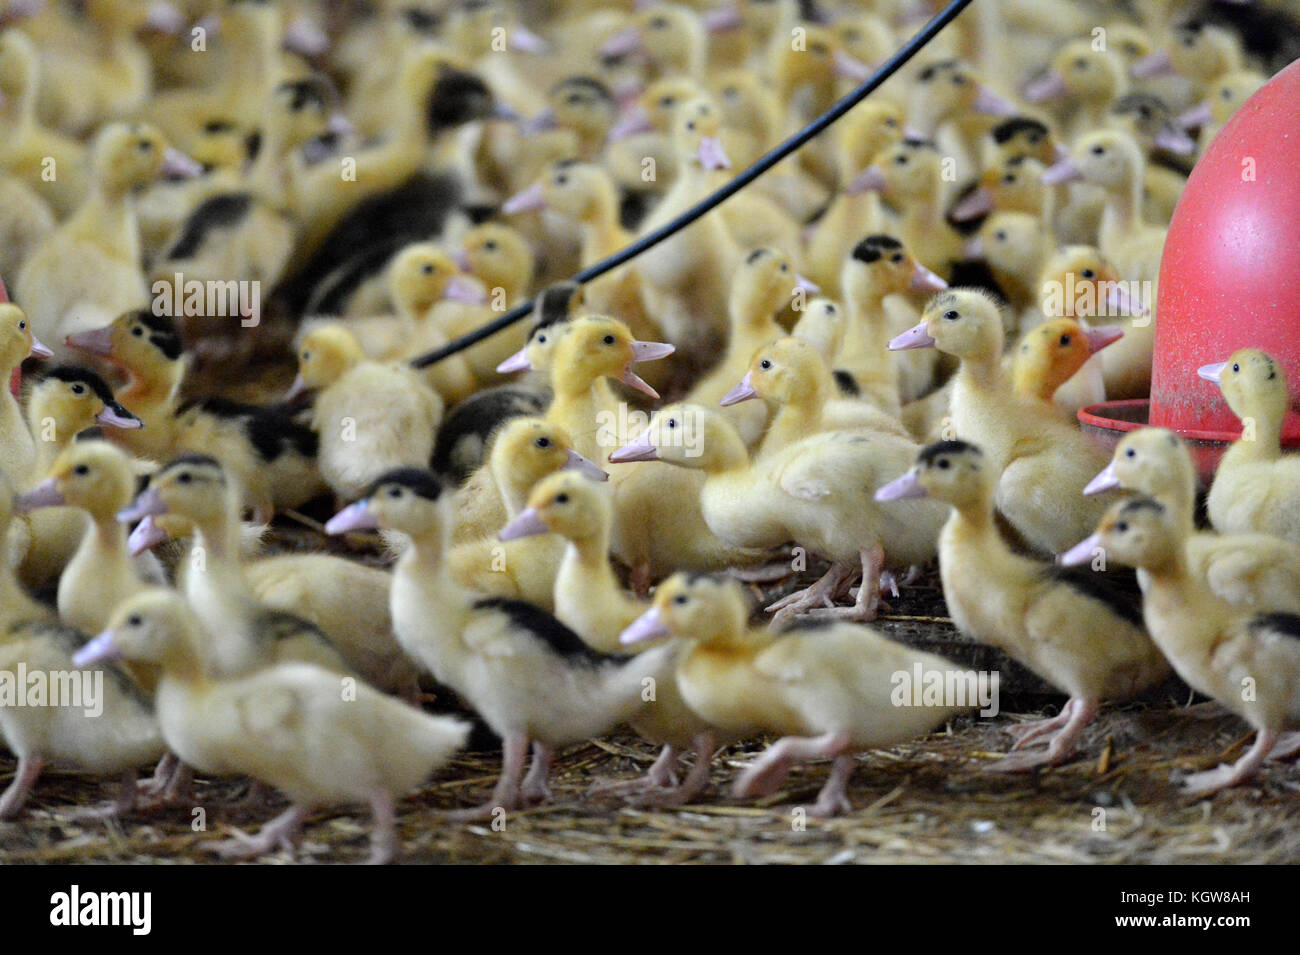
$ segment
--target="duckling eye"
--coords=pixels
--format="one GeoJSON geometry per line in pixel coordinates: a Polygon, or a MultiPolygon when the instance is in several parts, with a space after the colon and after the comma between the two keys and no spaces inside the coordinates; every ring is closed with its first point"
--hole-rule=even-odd
{"type": "Polygon", "coordinates": [[[18,328],[21,330],[26,330],[27,326],[27,322],[25,320],[18,322],[18,328]]]}
{"type": "Polygon", "coordinates": [[[675,102],[675,98],[671,96],[664,96],[659,100],[659,105],[664,108],[669,108],[673,106],[675,102]]]}
{"type": "Polygon", "coordinates": [[[686,122],[686,126],[687,130],[692,131],[696,130],[696,126],[695,121],[691,120],[686,122]]]}
{"type": "Polygon", "coordinates": [[[674,429],[678,426],[675,418],[671,418],[666,422],[668,429],[674,429]]]}
{"type": "Polygon", "coordinates": [[[1016,178],[1014,174],[1009,173],[1004,176],[1002,180],[1004,184],[1013,184],[1016,182],[1016,178]]]}
{"type": "Polygon", "coordinates": [[[79,384],[73,384],[72,389],[73,394],[77,395],[81,395],[85,394],[86,389],[83,385],[79,384]]]}
{"type": "Polygon", "coordinates": [[[958,86],[966,84],[966,78],[961,74],[954,74],[952,78],[953,84],[958,86]]]}
{"type": "Polygon", "coordinates": [[[1059,344],[1063,347],[1067,347],[1071,344],[1072,340],[1071,335],[1067,333],[1062,335],[1059,340],[1059,344]]]}
{"type": "Polygon", "coordinates": [[[582,101],[582,96],[577,93],[571,93],[566,100],[567,104],[572,105],[579,105],[582,101]]]}
{"type": "Polygon", "coordinates": [[[675,605],[685,605],[689,599],[686,595],[682,594],[675,597],[673,601],[675,605]]]}
{"type": "Polygon", "coordinates": [[[1149,119],[1151,114],[1150,108],[1145,105],[1139,106],[1139,112],[1140,116],[1144,119],[1149,119]]]}
{"type": "Polygon", "coordinates": [[[783,263],[779,266],[780,272],[786,273],[789,271],[789,267],[787,263],[783,263]]]}
{"type": "Polygon", "coordinates": [[[540,449],[546,449],[551,446],[551,442],[549,438],[545,437],[539,437],[534,444],[540,449]]]}
{"type": "Polygon", "coordinates": [[[555,184],[562,186],[567,185],[568,181],[568,175],[563,173],[556,176],[554,180],[555,184]]]}
{"type": "Polygon", "coordinates": [[[1079,70],[1087,70],[1089,65],[1086,59],[1080,58],[1075,61],[1074,64],[1075,68],[1079,70]]]}
{"type": "Polygon", "coordinates": [[[764,359],[760,361],[759,366],[764,370],[770,370],[772,367],[772,362],[768,359],[764,359]]]}
{"type": "Polygon", "coordinates": [[[498,248],[498,243],[494,240],[487,240],[483,245],[484,250],[489,251],[494,251],[498,248]]]}
{"type": "Polygon", "coordinates": [[[657,17],[650,21],[649,25],[651,29],[664,29],[669,26],[669,22],[667,18],[663,17],[657,17]]]}
{"type": "Polygon", "coordinates": [[[427,263],[422,266],[421,270],[422,274],[429,275],[434,274],[434,267],[431,263],[427,263]]]}
{"type": "Polygon", "coordinates": [[[142,337],[144,333],[143,327],[139,326],[134,326],[132,329],[132,335],[136,337],[142,337]]]}
{"type": "Polygon", "coordinates": [[[1105,154],[1105,147],[1098,145],[1091,147],[1090,152],[1094,155],[1100,156],[1105,154]]]}
{"type": "Polygon", "coordinates": [[[897,119],[891,118],[887,118],[884,122],[885,126],[892,128],[897,127],[898,123],[897,119]]]}
{"type": "Polygon", "coordinates": [[[1131,459],[1136,457],[1136,452],[1134,448],[1130,448],[1126,450],[1125,455],[1126,457],[1131,459]]]}
{"type": "Polygon", "coordinates": [[[951,462],[945,458],[940,458],[937,463],[937,467],[942,470],[948,470],[951,466],[951,462]]]}
{"type": "Polygon", "coordinates": [[[127,625],[131,627],[140,627],[143,623],[143,617],[139,614],[131,614],[127,620],[127,625]]]}
{"type": "Polygon", "coordinates": [[[545,344],[547,340],[546,335],[540,335],[536,337],[539,344],[545,344]]]}
{"type": "Polygon", "coordinates": [[[139,152],[144,153],[150,152],[153,148],[153,144],[150,141],[142,140],[137,142],[137,148],[139,152]]]}
{"type": "Polygon", "coordinates": [[[905,165],[908,161],[908,157],[904,155],[899,156],[895,157],[894,161],[896,165],[905,165]]]}
{"type": "Polygon", "coordinates": [[[1239,363],[1234,363],[1231,370],[1235,373],[1240,373],[1240,367],[1239,363]]]}
{"type": "Polygon", "coordinates": [[[178,483],[185,484],[190,484],[193,480],[193,475],[188,472],[183,472],[177,476],[178,483]]]}
{"type": "Polygon", "coordinates": [[[994,235],[995,239],[1000,242],[1007,240],[1007,234],[1005,230],[997,230],[994,235]]]}
{"type": "Polygon", "coordinates": [[[614,334],[608,334],[602,338],[603,344],[608,345],[614,345],[616,341],[614,334]]]}
{"type": "Polygon", "coordinates": [[[891,261],[896,264],[903,262],[904,256],[900,253],[896,253],[891,256],[891,261]]]}
{"type": "Polygon", "coordinates": [[[74,473],[79,476],[84,476],[90,473],[89,465],[84,464],[79,464],[74,469],[74,473]]]}
{"type": "Polygon", "coordinates": [[[733,86],[728,86],[723,91],[723,95],[729,98],[733,98],[737,96],[739,92],[737,88],[733,86]]]}
{"type": "Polygon", "coordinates": [[[391,487],[388,492],[388,496],[391,498],[399,498],[403,496],[403,490],[399,487],[391,487]]]}
{"type": "Polygon", "coordinates": [[[566,493],[561,493],[555,497],[554,502],[561,505],[569,503],[569,495],[566,493]]]}
{"type": "Polygon", "coordinates": [[[835,313],[835,306],[831,303],[827,302],[824,306],[824,312],[829,315],[835,313]]]}
{"type": "Polygon", "coordinates": [[[1092,268],[1082,270],[1080,274],[1084,279],[1088,279],[1090,280],[1096,278],[1096,273],[1092,268]]]}
{"type": "Polygon", "coordinates": [[[1129,524],[1125,521],[1121,521],[1114,526],[1116,530],[1121,533],[1126,533],[1129,529],[1129,524]]]}
{"type": "Polygon", "coordinates": [[[943,317],[945,320],[954,321],[960,317],[959,312],[955,310],[949,310],[944,313],[943,317]]]}

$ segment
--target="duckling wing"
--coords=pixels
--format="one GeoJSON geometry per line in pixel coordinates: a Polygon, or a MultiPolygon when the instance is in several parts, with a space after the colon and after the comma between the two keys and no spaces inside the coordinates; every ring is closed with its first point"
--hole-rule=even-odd
{"type": "Polygon", "coordinates": [[[1188,543],[1188,557],[1194,574],[1205,578],[1216,595],[1234,604],[1252,604],[1263,610],[1300,613],[1300,545],[1269,534],[1238,534],[1228,535],[1198,534],[1188,543]]]}

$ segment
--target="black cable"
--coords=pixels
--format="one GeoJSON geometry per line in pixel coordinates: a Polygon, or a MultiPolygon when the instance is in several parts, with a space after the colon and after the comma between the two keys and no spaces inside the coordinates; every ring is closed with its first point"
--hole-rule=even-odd
{"type": "MultiPolygon", "coordinates": [[[[974,0],[953,0],[932,19],[870,77],[802,130],[767,153],[742,173],[675,219],[610,256],[579,271],[570,281],[583,284],[622,265],[693,223],[785,159],[838,120],[894,74],[968,6],[974,0]]],[[[498,318],[440,347],[412,360],[413,367],[423,368],[468,348],[522,319],[532,311],[534,303],[530,300],[514,307],[498,318]]]]}

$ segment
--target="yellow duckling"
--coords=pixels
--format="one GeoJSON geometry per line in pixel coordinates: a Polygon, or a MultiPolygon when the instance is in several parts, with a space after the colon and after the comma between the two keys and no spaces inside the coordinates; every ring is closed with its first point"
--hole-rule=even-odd
{"type": "Polygon", "coordinates": [[[889,348],[935,347],[960,359],[949,407],[955,436],[981,446],[989,473],[999,475],[995,497],[997,508],[1032,548],[1058,554],[1095,524],[1100,510],[1092,500],[1075,496],[1105,463],[1105,453],[1048,405],[1014,395],[1002,369],[1002,321],[997,303],[979,290],[957,289],[937,294],[926,308],[921,324],[891,341],[889,348]]]}
{"type": "Polygon", "coordinates": [[[360,684],[352,693],[340,692],[338,674],[307,663],[280,663],[241,677],[213,679],[205,670],[199,623],[180,595],[153,589],[119,607],[108,627],[75,656],[81,666],[118,658],[158,665],[163,674],[157,697],[158,722],[167,745],[186,763],[211,774],[246,773],[283,791],[293,804],[286,812],[263,826],[255,838],[239,833],[235,839],[211,847],[226,857],[247,858],[296,843],[305,819],[315,808],[369,802],[374,818],[370,863],[388,863],[397,851],[394,800],[422,783],[466,743],[469,725],[453,718],[429,715],[360,684]]]}
{"type": "Polygon", "coordinates": [[[1111,463],[1085,487],[1084,494],[1093,495],[1120,488],[1151,497],[1166,507],[1172,518],[1181,521],[1187,538],[1187,563],[1192,574],[1205,580],[1216,595],[1229,603],[1251,605],[1262,610],[1300,613],[1300,545],[1269,533],[1244,533],[1222,534],[1195,531],[1196,475],[1188,448],[1173,432],[1160,428],[1144,428],[1127,434],[1117,445],[1111,463]]]}
{"type": "Polygon", "coordinates": [[[698,506],[704,522],[721,540],[735,547],[771,549],[791,540],[832,562],[832,568],[815,584],[769,606],[777,623],[799,613],[873,620],[880,600],[879,586],[887,559],[894,568],[924,563],[934,555],[934,541],[943,517],[941,508],[925,503],[903,515],[893,514],[873,503],[872,490],[904,471],[918,447],[907,438],[876,432],[829,431],[806,437],[752,461],[736,431],[719,413],[695,405],[671,404],[659,410],[641,435],[610,456],[611,463],[658,460],[702,475],[698,506]],[[853,607],[834,608],[833,599],[861,567],[863,580],[853,607]]]}
{"type": "Polygon", "coordinates": [[[917,74],[909,92],[908,116],[911,132],[921,138],[940,137],[944,142],[944,151],[955,158],[958,179],[964,179],[973,174],[979,160],[980,140],[1000,121],[1015,114],[1015,107],[974,75],[969,67],[957,60],[942,60],[924,65],[917,74]]]}
{"type": "Polygon", "coordinates": [[[1192,796],[1208,795],[1251,779],[1269,755],[1285,755],[1278,743],[1282,730],[1300,728],[1300,710],[1294,696],[1300,672],[1299,616],[1286,613],[1267,613],[1222,602],[1189,570],[1184,526],[1164,506],[1146,497],[1115,504],[1094,532],[1062,558],[1072,564],[1096,560],[1096,555],[1143,570],[1143,616],[1153,639],[1183,681],[1245,719],[1258,731],[1253,746],[1236,763],[1184,776],[1181,791],[1192,796]],[[1247,680],[1253,692],[1242,692],[1247,680]]]}
{"type": "Polygon", "coordinates": [[[1260,89],[1269,78],[1259,71],[1246,69],[1230,71],[1218,77],[1211,86],[1206,98],[1178,117],[1178,124],[1186,128],[1199,128],[1197,143],[1199,149],[1203,152],[1247,99],[1260,89]]]}
{"type": "Polygon", "coordinates": [[[996,211],[985,220],[965,248],[967,258],[986,262],[998,286],[1004,293],[1010,306],[1004,314],[1006,332],[1012,335],[1023,327],[1042,319],[1038,314],[1038,280],[1052,251],[1053,235],[1038,217],[1030,213],[1014,211],[996,211]]]}
{"type": "Polygon", "coordinates": [[[847,316],[836,302],[824,296],[818,296],[808,302],[791,332],[791,336],[808,342],[829,366],[838,354],[846,335],[847,316]]]}
{"type": "Polygon", "coordinates": [[[1013,392],[1020,397],[1035,398],[1044,402],[1052,402],[1059,389],[1084,367],[1092,356],[1121,338],[1124,332],[1117,326],[1100,326],[1088,328],[1072,317],[1048,320],[1025,334],[1015,349],[1011,372],[1013,392]]]}
{"type": "Polygon", "coordinates": [[[1053,220],[1054,198],[1052,191],[1039,180],[1047,167],[1030,155],[1013,155],[1005,158],[998,158],[981,172],[976,189],[954,205],[950,214],[956,222],[969,222],[994,211],[1019,212],[1034,216],[1046,227],[1050,227],[1053,220]]]}
{"type": "Polygon", "coordinates": [[[882,502],[930,497],[952,506],[953,511],[939,538],[939,555],[945,602],[962,633],[1002,649],[1071,697],[1056,718],[1021,728],[1015,750],[1040,737],[1048,736],[1046,749],[1012,754],[991,767],[998,771],[1022,772],[1041,765],[1056,765],[1068,758],[1104,699],[1127,699],[1159,684],[1169,675],[1169,666],[1144,631],[1138,602],[1090,571],[1072,572],[1016,554],[1003,540],[994,521],[993,499],[998,476],[993,464],[978,447],[963,441],[944,441],[925,447],[909,472],[876,493],[882,502]]]}
{"type": "MultiPolygon", "coordinates": [[[[12,483],[18,486],[27,486],[35,475],[37,454],[34,438],[25,421],[19,403],[7,387],[0,390],[0,469],[12,483]]],[[[0,303],[0,373],[7,382],[24,361],[31,357],[48,358],[53,353],[34,337],[25,313],[17,306],[10,303],[0,303]]]]}
{"type": "Polygon", "coordinates": [[[132,202],[133,190],[159,176],[171,174],[188,175],[196,171],[192,160],[168,148],[161,134],[151,127],[115,123],[102,128],[93,145],[94,185],[87,199],[28,257],[14,287],[37,332],[61,345],[65,335],[105,325],[125,311],[148,306],[149,294],[141,267],[141,250],[132,202]]]}
{"type": "Polygon", "coordinates": [[[442,400],[408,367],[398,364],[383,364],[366,358],[355,337],[345,329],[328,325],[309,332],[298,346],[299,373],[290,392],[290,398],[309,390],[318,391],[312,413],[312,428],[320,438],[318,462],[321,475],[339,499],[356,499],[379,472],[399,466],[425,466],[431,458],[435,433],[443,412],[442,400]]]}
{"type": "Polygon", "coordinates": [[[1230,409],[1243,421],[1243,434],[1222,457],[1207,499],[1207,510],[1212,525],[1222,533],[1264,532],[1300,542],[1300,456],[1281,454],[1281,433],[1288,406],[1286,374],[1275,360],[1259,349],[1243,349],[1233,353],[1227,361],[1201,367],[1198,376],[1219,386],[1230,409]]]}
{"type": "Polygon", "coordinates": [[[658,671],[666,650],[656,649],[624,661],[594,652],[581,638],[550,615],[529,604],[505,598],[477,598],[452,581],[444,560],[449,502],[438,479],[428,470],[402,469],[383,474],[368,495],[333,517],[326,527],[331,534],[370,528],[402,532],[413,542],[396,564],[390,601],[397,637],[410,655],[468,702],[503,739],[503,771],[491,797],[483,805],[455,814],[454,818],[487,818],[502,809],[509,811],[550,796],[547,781],[554,748],[603,734],[641,709],[642,678],[658,671]],[[534,742],[533,765],[526,779],[521,779],[530,740],[534,742]]]}
{"type": "Polygon", "coordinates": [[[1173,73],[1191,84],[1191,98],[1193,102],[1203,99],[1206,89],[1219,77],[1229,72],[1243,69],[1241,43],[1234,33],[1224,28],[1193,20],[1182,24],[1174,29],[1169,43],[1130,65],[1129,72],[1134,79],[1147,80],[1173,73]]]}
{"type": "Polygon", "coordinates": [[[603,57],[635,57],[641,65],[645,80],[652,81],[669,76],[682,76],[702,78],[707,50],[707,34],[702,21],[695,12],[684,6],[658,5],[638,12],[629,17],[626,26],[609,36],[599,49],[603,57]]]}
{"type": "Polygon", "coordinates": [[[1033,80],[1024,89],[1024,99],[1034,105],[1051,104],[1059,107],[1059,118],[1070,139],[1101,126],[1111,104],[1127,91],[1127,79],[1122,57],[1107,47],[1100,49],[1092,37],[1070,41],[1060,48],[1046,71],[1033,80]]]}
{"type": "Polygon", "coordinates": [[[891,642],[869,627],[844,623],[797,627],[782,633],[746,626],[747,610],[739,583],[678,574],[658,589],[653,606],[623,633],[621,640],[627,645],[667,635],[685,643],[677,664],[677,679],[684,701],[701,718],[734,738],[768,731],[782,737],[740,775],[732,789],[738,798],[771,795],[778,791],[792,765],[820,757],[833,757],[832,773],[809,812],[814,816],[831,816],[852,810],[846,788],[855,766],[853,753],[895,744],[929,732],[959,714],[962,708],[943,706],[897,706],[897,674],[920,670],[949,671],[954,666],[944,659],[891,642]]]}

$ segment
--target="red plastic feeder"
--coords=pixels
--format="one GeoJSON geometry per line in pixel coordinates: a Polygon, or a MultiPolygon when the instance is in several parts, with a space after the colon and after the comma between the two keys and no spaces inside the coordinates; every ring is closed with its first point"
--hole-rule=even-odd
{"type": "Polygon", "coordinates": [[[1198,366],[1223,360],[1240,347],[1258,347],[1269,353],[1285,367],[1292,392],[1292,409],[1283,427],[1283,445],[1300,448],[1300,424],[1295,396],[1300,395],[1300,64],[1298,60],[1283,70],[1243,105],[1197,162],[1175,210],[1162,257],[1151,400],[1108,402],[1079,410],[1083,429],[1113,444],[1126,432],[1148,423],[1173,429],[1190,442],[1203,480],[1209,480],[1225,447],[1240,435],[1240,424],[1215,385],[1197,378],[1198,366]]]}

